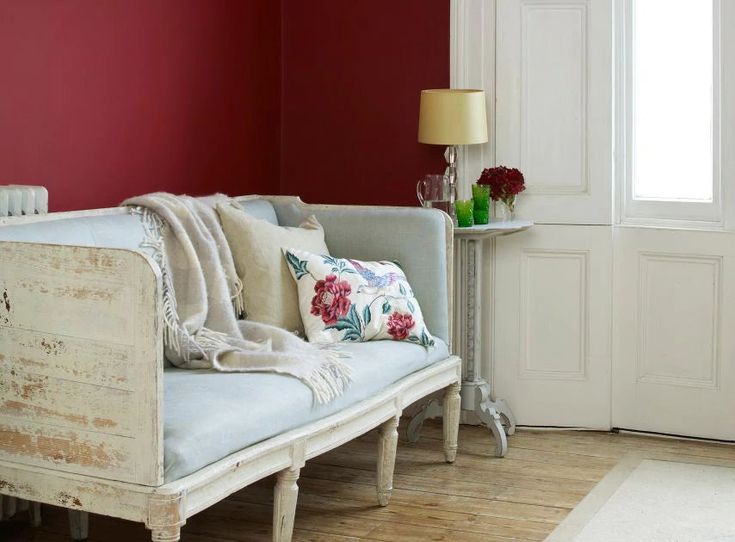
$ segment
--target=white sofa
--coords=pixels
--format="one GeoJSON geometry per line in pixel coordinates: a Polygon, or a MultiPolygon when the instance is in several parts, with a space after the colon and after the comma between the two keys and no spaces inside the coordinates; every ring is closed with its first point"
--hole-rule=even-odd
{"type": "Polygon", "coordinates": [[[381,341],[348,345],[354,381],[345,394],[329,404],[314,406],[309,389],[292,377],[270,374],[187,371],[168,366],[163,360],[160,271],[141,243],[144,234],[140,219],[124,207],[0,220],[0,494],[146,523],[154,541],[177,541],[187,518],[257,480],[278,472],[274,501],[273,540],[290,541],[293,528],[299,471],[307,460],[379,426],[377,489],[379,504],[387,506],[391,491],[399,418],[405,406],[444,388],[444,452],[448,463],[456,457],[459,410],[460,359],[450,354],[451,223],[444,213],[416,208],[363,207],[306,205],[297,198],[247,196],[238,199],[251,215],[282,225],[296,225],[313,213],[323,225],[332,255],[368,260],[395,259],[401,262],[438,344],[430,350],[407,342],[381,341]]]}

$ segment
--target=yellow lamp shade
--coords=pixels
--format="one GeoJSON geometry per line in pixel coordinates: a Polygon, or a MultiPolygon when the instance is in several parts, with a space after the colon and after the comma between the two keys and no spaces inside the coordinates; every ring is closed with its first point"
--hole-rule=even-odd
{"type": "Polygon", "coordinates": [[[422,143],[450,146],[455,145],[480,144],[488,141],[487,130],[487,121],[484,91],[472,89],[430,89],[421,91],[418,137],[418,141],[422,143]]]}

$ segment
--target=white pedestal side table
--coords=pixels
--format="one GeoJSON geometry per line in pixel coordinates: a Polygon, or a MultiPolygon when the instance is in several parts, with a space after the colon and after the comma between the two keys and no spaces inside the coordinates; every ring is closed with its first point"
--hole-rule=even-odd
{"type": "MultiPolygon", "coordinates": [[[[482,302],[493,303],[492,292],[482,292],[483,242],[490,238],[525,230],[532,226],[533,222],[522,220],[507,221],[492,221],[486,225],[477,225],[465,228],[454,227],[454,331],[453,352],[463,360],[462,405],[462,423],[475,425],[484,424],[492,431],[496,442],[496,456],[503,457],[507,451],[507,435],[512,435],[515,430],[515,419],[508,405],[501,399],[495,399],[491,387],[482,371],[481,336],[485,328],[482,320],[482,302]]],[[[424,420],[442,416],[442,406],[437,398],[425,405],[410,421],[407,428],[407,439],[413,443],[418,440],[424,420]]]]}

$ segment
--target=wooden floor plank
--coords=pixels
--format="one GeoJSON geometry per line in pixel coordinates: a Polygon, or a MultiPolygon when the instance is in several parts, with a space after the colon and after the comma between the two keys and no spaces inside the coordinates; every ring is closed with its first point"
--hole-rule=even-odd
{"type": "MultiPolygon", "coordinates": [[[[302,478],[299,511],[310,518],[327,510],[337,513],[339,518],[349,517],[362,518],[365,524],[376,521],[437,528],[446,528],[458,532],[478,533],[533,540],[543,540],[552,529],[556,521],[540,521],[528,519],[519,525],[517,514],[522,512],[514,506],[510,511],[506,503],[498,503],[502,509],[496,511],[496,506],[485,506],[481,503],[475,505],[473,510],[463,507],[454,497],[424,493],[427,498],[417,499],[410,492],[396,491],[390,505],[384,508],[377,506],[374,492],[368,486],[340,484],[340,488],[333,490],[328,482],[302,478]]],[[[233,498],[260,502],[263,496],[252,492],[243,492],[233,498]]]]}
{"type": "MultiPolygon", "coordinates": [[[[637,435],[590,432],[521,429],[509,439],[510,451],[504,459],[494,458],[494,444],[487,428],[462,426],[457,464],[448,466],[443,460],[440,423],[427,421],[419,443],[400,442],[391,504],[385,508],[377,506],[375,492],[376,434],[372,432],[307,463],[302,472],[294,542],[417,542],[421,541],[504,542],[511,540],[541,541],[624,455],[630,451],[665,453],[686,459],[722,459],[735,461],[735,445],[656,438],[637,435]]],[[[272,477],[250,486],[188,520],[181,539],[187,542],[270,542],[273,481],[272,477]]],[[[68,542],[66,512],[61,509],[45,506],[43,527],[32,529],[23,515],[0,524],[0,539],[4,542],[68,542]]],[[[150,535],[142,525],[94,515],[90,520],[90,542],[137,542],[150,540],[150,535]]]]}
{"type": "MultiPolygon", "coordinates": [[[[436,478],[399,473],[394,476],[394,489],[399,490],[406,489],[448,495],[455,495],[483,499],[491,499],[545,506],[554,506],[572,509],[587,492],[583,490],[573,491],[559,488],[558,485],[551,489],[540,489],[536,487],[518,487],[514,485],[505,485],[493,482],[481,482],[474,480],[442,480],[438,484],[436,478]]],[[[302,476],[337,482],[357,483],[374,487],[375,480],[374,472],[342,466],[311,464],[302,476]]]]}

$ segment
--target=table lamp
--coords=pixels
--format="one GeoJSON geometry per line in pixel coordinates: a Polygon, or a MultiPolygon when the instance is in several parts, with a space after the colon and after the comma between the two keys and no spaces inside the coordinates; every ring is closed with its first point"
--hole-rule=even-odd
{"type": "Polygon", "coordinates": [[[418,141],[422,143],[446,146],[445,157],[448,165],[445,171],[445,176],[448,180],[450,193],[449,212],[455,222],[454,203],[456,196],[457,171],[456,166],[458,145],[480,144],[488,141],[485,96],[484,90],[468,89],[428,89],[421,91],[418,136],[418,141]]]}

